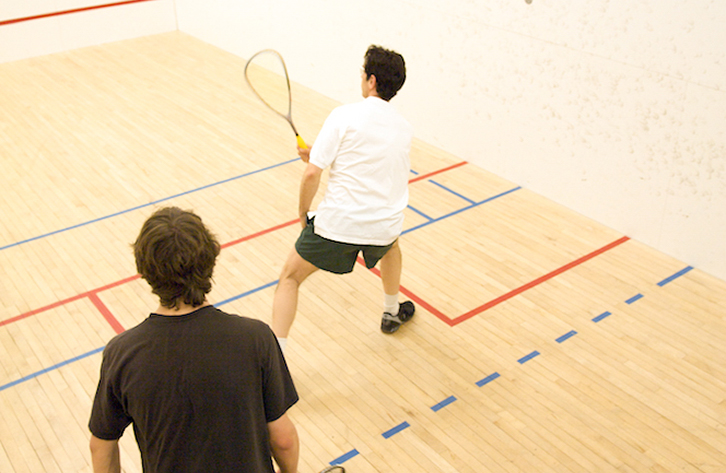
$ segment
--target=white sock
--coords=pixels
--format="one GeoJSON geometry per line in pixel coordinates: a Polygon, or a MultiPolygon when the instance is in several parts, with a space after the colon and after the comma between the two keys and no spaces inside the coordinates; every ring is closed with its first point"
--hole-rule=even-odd
{"type": "Polygon", "coordinates": [[[394,295],[384,294],[384,311],[394,315],[398,314],[399,308],[399,301],[398,303],[399,294],[398,293],[394,295]]]}
{"type": "Polygon", "coordinates": [[[287,341],[287,338],[278,338],[277,340],[282,352],[283,352],[284,354],[287,341]]]}

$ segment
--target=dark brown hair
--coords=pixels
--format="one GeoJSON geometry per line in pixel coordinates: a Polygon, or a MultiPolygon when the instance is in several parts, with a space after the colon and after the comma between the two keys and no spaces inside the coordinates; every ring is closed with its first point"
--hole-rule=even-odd
{"type": "Polygon", "coordinates": [[[195,307],[204,303],[206,295],[211,291],[213,269],[221,247],[216,239],[204,225],[200,217],[189,211],[184,211],[176,207],[167,207],[156,211],[143,225],[139,235],[133,246],[137,269],[143,278],[150,284],[153,293],[159,296],[161,305],[168,308],[179,309],[181,302],[195,307]]]}
{"type": "Polygon", "coordinates": [[[376,91],[381,99],[388,101],[396,95],[405,82],[406,76],[405,62],[401,54],[376,45],[371,45],[366,52],[364,58],[364,70],[367,79],[372,75],[376,76],[376,91]]]}

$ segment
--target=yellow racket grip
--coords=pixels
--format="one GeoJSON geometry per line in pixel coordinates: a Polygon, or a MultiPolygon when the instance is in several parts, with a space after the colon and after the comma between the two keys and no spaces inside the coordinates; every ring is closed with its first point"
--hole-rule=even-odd
{"type": "Polygon", "coordinates": [[[296,134],[297,144],[300,148],[306,149],[308,148],[305,142],[302,138],[301,136],[296,134]]]}

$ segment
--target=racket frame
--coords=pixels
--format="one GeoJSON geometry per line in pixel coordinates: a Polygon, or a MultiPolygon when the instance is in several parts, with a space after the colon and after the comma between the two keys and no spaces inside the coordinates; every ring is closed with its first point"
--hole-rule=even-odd
{"type": "Polygon", "coordinates": [[[259,99],[270,109],[275,113],[285,119],[290,125],[296,137],[298,145],[306,150],[307,146],[304,141],[300,136],[293,122],[291,113],[292,107],[291,89],[288,72],[282,55],[277,51],[273,49],[264,49],[252,55],[247,62],[244,69],[244,76],[247,83],[250,88],[259,99]],[[255,88],[250,81],[248,73],[249,67],[254,59],[264,53],[272,53],[281,63],[284,73],[284,77],[288,91],[288,111],[286,115],[277,110],[266,101],[255,88]]]}

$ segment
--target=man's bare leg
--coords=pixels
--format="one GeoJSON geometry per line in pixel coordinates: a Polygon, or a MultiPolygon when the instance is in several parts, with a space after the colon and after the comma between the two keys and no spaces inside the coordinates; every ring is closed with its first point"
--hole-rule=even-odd
{"type": "Polygon", "coordinates": [[[402,255],[398,241],[396,241],[387,253],[380,259],[380,270],[384,293],[387,295],[398,295],[402,270],[402,255]]]}
{"type": "Polygon", "coordinates": [[[415,306],[410,300],[399,304],[398,300],[400,287],[400,283],[402,268],[402,254],[397,240],[392,247],[380,261],[380,269],[384,292],[384,312],[381,324],[381,330],[385,333],[395,333],[401,325],[411,319],[415,312],[415,306]]]}
{"type": "Polygon", "coordinates": [[[272,330],[279,339],[286,339],[296,315],[298,299],[298,293],[299,287],[306,278],[318,269],[317,267],[305,260],[293,248],[283,268],[275,293],[273,301],[272,330]]]}

